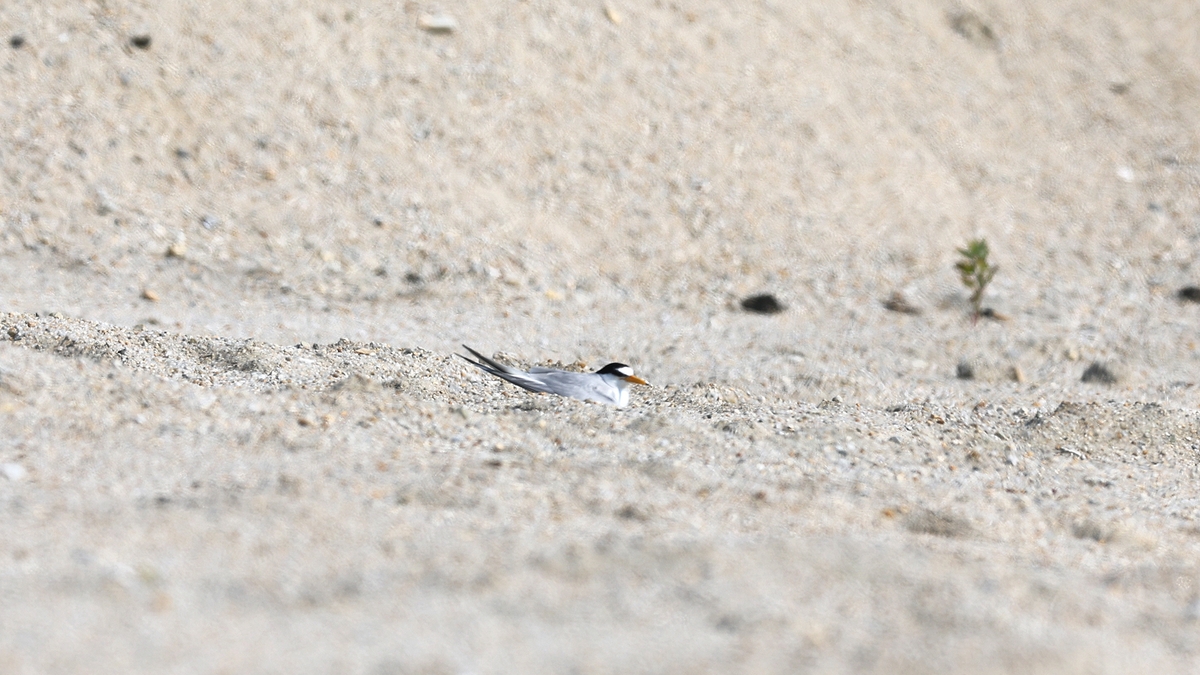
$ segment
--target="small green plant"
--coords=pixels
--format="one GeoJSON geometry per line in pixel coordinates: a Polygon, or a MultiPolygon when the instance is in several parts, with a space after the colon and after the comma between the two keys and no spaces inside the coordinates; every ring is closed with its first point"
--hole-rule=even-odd
{"type": "Polygon", "coordinates": [[[986,240],[981,238],[969,242],[965,248],[957,249],[964,258],[956,263],[963,284],[971,293],[970,299],[973,309],[973,319],[977,321],[985,312],[982,306],[983,295],[987,286],[992,280],[999,267],[991,265],[988,260],[989,250],[986,240]]]}

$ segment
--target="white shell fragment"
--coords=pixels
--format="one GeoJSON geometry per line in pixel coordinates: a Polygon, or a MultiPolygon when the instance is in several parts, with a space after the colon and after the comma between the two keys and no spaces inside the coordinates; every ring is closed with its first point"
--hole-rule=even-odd
{"type": "Polygon", "coordinates": [[[26,475],[26,470],[21,465],[14,463],[4,463],[0,465],[0,474],[10,481],[16,482],[22,480],[26,475]]]}
{"type": "Polygon", "coordinates": [[[457,30],[457,22],[452,16],[445,14],[432,15],[426,14],[418,18],[418,27],[428,32],[435,33],[450,33],[457,30]]]}

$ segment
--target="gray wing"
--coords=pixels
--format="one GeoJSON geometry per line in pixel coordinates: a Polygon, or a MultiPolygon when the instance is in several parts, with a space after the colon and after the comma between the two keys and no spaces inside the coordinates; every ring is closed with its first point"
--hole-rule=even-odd
{"type": "Polygon", "coordinates": [[[531,374],[535,374],[546,391],[560,395],[578,399],[613,404],[618,402],[619,390],[608,383],[602,378],[590,373],[580,373],[542,368],[531,370],[531,374]]]}
{"type": "Polygon", "coordinates": [[[541,393],[559,393],[553,389],[546,387],[542,381],[543,375],[533,379],[529,373],[508,367],[484,356],[466,345],[461,345],[479,360],[473,361],[464,356],[458,355],[466,361],[484,371],[530,391],[541,393]]]}
{"type": "Polygon", "coordinates": [[[571,372],[541,367],[536,367],[527,372],[508,367],[484,356],[467,346],[462,346],[479,360],[474,362],[463,355],[459,357],[486,372],[527,390],[539,393],[550,393],[578,399],[613,404],[618,402],[619,392],[615,388],[593,374],[571,372]]]}

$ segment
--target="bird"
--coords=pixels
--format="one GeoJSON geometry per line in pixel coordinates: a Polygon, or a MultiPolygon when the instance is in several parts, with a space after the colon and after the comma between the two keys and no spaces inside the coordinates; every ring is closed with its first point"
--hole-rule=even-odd
{"type": "Polygon", "coordinates": [[[458,353],[462,359],[486,372],[527,390],[539,393],[550,393],[581,400],[597,402],[622,407],[628,404],[630,395],[629,388],[631,384],[650,385],[647,381],[634,375],[630,366],[620,363],[610,363],[592,373],[581,373],[541,367],[535,367],[526,372],[506,366],[486,357],[464,344],[463,347],[475,357],[477,362],[458,353]]]}

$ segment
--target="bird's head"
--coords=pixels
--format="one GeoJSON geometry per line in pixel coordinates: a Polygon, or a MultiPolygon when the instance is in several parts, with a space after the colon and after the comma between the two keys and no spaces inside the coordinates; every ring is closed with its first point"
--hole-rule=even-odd
{"type": "Polygon", "coordinates": [[[612,375],[618,377],[624,381],[632,384],[649,385],[649,383],[643,379],[634,375],[632,370],[628,365],[620,363],[609,363],[597,371],[596,374],[607,375],[612,375]]]}

